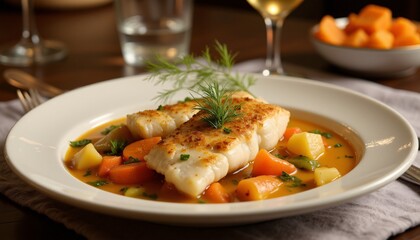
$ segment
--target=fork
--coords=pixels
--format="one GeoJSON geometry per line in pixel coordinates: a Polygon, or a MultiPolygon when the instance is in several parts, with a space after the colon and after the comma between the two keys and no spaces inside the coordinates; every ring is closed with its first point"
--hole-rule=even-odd
{"type": "MultiPolygon", "coordinates": [[[[38,90],[34,89],[30,89],[27,91],[22,91],[18,89],[17,92],[18,97],[22,105],[26,112],[28,112],[39,105],[43,102],[42,98],[38,90]]],[[[400,177],[404,180],[408,181],[417,185],[420,185],[420,169],[414,165],[413,165],[400,177]]],[[[420,143],[420,138],[418,138],[418,139],[420,143]]]]}
{"type": "Polygon", "coordinates": [[[23,91],[19,89],[17,91],[17,95],[23,108],[24,108],[25,112],[28,112],[39,105],[43,102],[42,98],[38,90],[34,89],[30,89],[27,91],[23,91]]]}

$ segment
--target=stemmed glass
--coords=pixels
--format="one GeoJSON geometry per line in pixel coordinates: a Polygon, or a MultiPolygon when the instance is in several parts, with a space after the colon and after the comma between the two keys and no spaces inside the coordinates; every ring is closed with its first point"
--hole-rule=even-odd
{"type": "Polygon", "coordinates": [[[38,33],[34,19],[34,0],[22,0],[23,27],[21,39],[17,44],[10,48],[0,51],[0,63],[17,66],[27,66],[35,64],[42,64],[63,59],[67,54],[67,50],[62,43],[55,41],[42,40],[38,34],[38,33]]]}
{"type": "Polygon", "coordinates": [[[292,11],[304,1],[302,0],[247,0],[249,4],[259,11],[262,16],[263,16],[266,27],[267,39],[267,55],[266,59],[265,68],[262,73],[264,76],[275,75],[285,75],[281,62],[280,55],[280,40],[281,32],[284,20],[289,14],[292,11]]]}

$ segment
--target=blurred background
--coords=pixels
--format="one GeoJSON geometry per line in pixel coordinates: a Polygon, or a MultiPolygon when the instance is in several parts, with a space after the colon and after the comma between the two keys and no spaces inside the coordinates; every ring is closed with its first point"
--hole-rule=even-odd
{"type": "MultiPolygon", "coordinates": [[[[392,11],[395,17],[402,16],[415,20],[420,20],[420,0],[305,0],[296,10],[291,13],[290,17],[298,17],[315,19],[319,19],[324,15],[328,14],[334,17],[347,17],[350,12],[358,12],[364,6],[368,4],[375,4],[390,8],[392,11]]],[[[196,0],[196,3],[200,3],[230,7],[248,9],[251,11],[256,11],[244,0],[196,0]]]]}
{"type": "MultiPolygon", "coordinates": [[[[346,17],[351,12],[357,12],[364,6],[371,3],[376,4],[390,8],[392,10],[395,17],[402,16],[415,20],[420,21],[420,0],[335,0],[306,0],[303,4],[294,11],[292,13],[290,17],[295,17],[315,19],[319,19],[324,15],[329,14],[335,17],[346,17]]],[[[60,9],[74,8],[78,6],[89,7],[90,5],[95,6],[103,4],[108,4],[112,2],[112,0],[35,0],[35,4],[40,8],[62,8],[60,9]]],[[[245,9],[256,12],[245,0],[195,0],[195,4],[202,4],[222,6],[224,7],[245,9]]],[[[0,0],[0,8],[9,8],[20,4],[20,0],[0,0]]]]}

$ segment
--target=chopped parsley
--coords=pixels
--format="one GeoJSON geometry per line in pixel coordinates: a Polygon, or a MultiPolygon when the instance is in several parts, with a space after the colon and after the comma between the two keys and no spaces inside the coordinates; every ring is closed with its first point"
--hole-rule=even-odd
{"type": "Polygon", "coordinates": [[[310,132],[316,134],[321,134],[319,135],[323,136],[328,139],[332,138],[332,134],[327,132],[323,132],[317,129],[310,132]]]}
{"type": "Polygon", "coordinates": [[[140,162],[141,161],[137,158],[133,158],[135,157],[130,156],[128,160],[122,163],[124,164],[128,164],[140,162]]]}
{"type": "Polygon", "coordinates": [[[114,156],[118,155],[121,155],[122,152],[126,145],[127,145],[125,141],[121,140],[111,140],[110,142],[111,146],[111,150],[106,154],[114,156]]]}
{"type": "Polygon", "coordinates": [[[306,185],[302,183],[301,179],[300,179],[297,177],[290,175],[283,171],[282,173],[278,178],[284,182],[290,182],[292,183],[287,186],[292,187],[297,187],[304,186],[306,185]]]}
{"type": "Polygon", "coordinates": [[[81,139],[83,140],[74,141],[70,141],[70,146],[74,148],[83,147],[88,144],[92,142],[90,139],[81,139]]]}
{"type": "Polygon", "coordinates": [[[95,187],[100,187],[105,185],[109,183],[105,180],[96,180],[98,181],[86,182],[89,184],[95,187]]]}
{"type": "Polygon", "coordinates": [[[229,134],[233,131],[229,128],[224,127],[223,130],[224,133],[229,134]]]}
{"type": "Polygon", "coordinates": [[[180,160],[183,161],[185,161],[189,159],[190,157],[190,155],[188,154],[181,154],[180,156],[180,160]]]}
{"type": "Polygon", "coordinates": [[[334,143],[334,148],[339,148],[343,146],[341,143],[336,143],[335,145],[334,143]]]}
{"type": "Polygon", "coordinates": [[[158,195],[154,193],[152,194],[145,192],[143,192],[142,195],[147,198],[154,200],[158,199],[158,195]]]}
{"type": "Polygon", "coordinates": [[[106,128],[102,131],[101,132],[102,135],[106,135],[108,134],[115,129],[121,126],[118,125],[112,125],[106,128]]]}
{"type": "Polygon", "coordinates": [[[165,108],[161,105],[159,105],[157,109],[159,111],[163,110],[165,108]]]}

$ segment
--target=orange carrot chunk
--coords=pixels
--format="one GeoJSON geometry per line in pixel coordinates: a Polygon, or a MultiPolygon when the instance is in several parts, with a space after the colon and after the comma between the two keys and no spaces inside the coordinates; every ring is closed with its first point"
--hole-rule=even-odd
{"type": "Polygon", "coordinates": [[[112,168],[109,172],[109,179],[113,182],[117,184],[140,184],[152,180],[156,175],[155,171],[147,167],[146,162],[140,162],[138,163],[124,164],[112,168]]]}
{"type": "Polygon", "coordinates": [[[207,189],[204,194],[204,197],[208,200],[213,203],[225,203],[230,202],[230,197],[226,190],[219,182],[214,182],[216,183],[212,183],[207,189]]]}
{"type": "Polygon", "coordinates": [[[293,173],[297,170],[295,166],[287,161],[278,158],[270,153],[266,150],[265,149],[261,149],[254,160],[252,172],[252,176],[267,175],[281,175],[283,171],[289,174],[293,173]]]}
{"type": "Polygon", "coordinates": [[[272,176],[268,176],[262,175],[264,176],[260,176],[244,179],[239,182],[236,190],[236,194],[237,198],[241,201],[247,201],[262,200],[267,198],[273,193],[280,187],[282,183],[277,177],[272,176]]]}
{"type": "Polygon", "coordinates": [[[122,161],[122,157],[120,156],[104,156],[98,170],[98,176],[103,178],[106,177],[111,169],[119,165],[121,165],[122,161]]]}
{"type": "Polygon", "coordinates": [[[161,137],[153,137],[151,138],[143,139],[132,143],[125,147],[123,151],[123,159],[126,161],[131,158],[135,158],[141,161],[144,161],[144,158],[150,151],[155,145],[161,141],[161,137]]]}
{"type": "Polygon", "coordinates": [[[287,127],[283,135],[284,139],[287,140],[293,135],[297,133],[298,133],[302,132],[301,128],[297,127],[287,127]]]}

